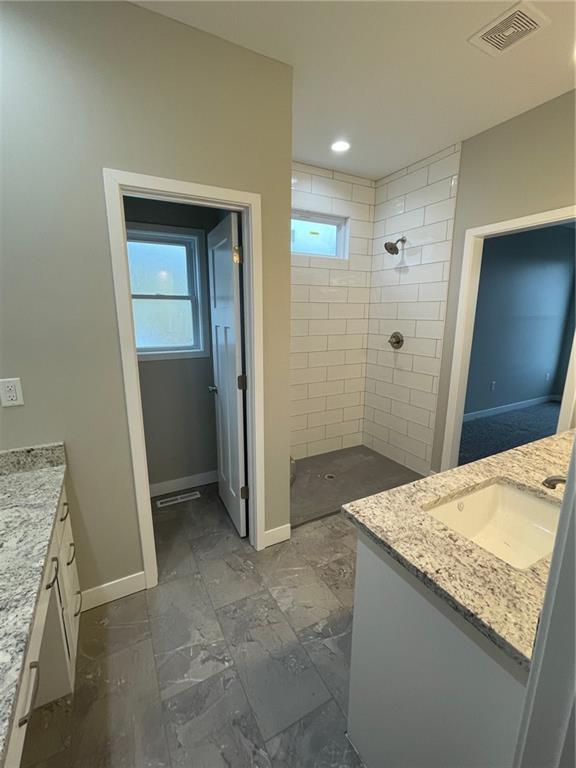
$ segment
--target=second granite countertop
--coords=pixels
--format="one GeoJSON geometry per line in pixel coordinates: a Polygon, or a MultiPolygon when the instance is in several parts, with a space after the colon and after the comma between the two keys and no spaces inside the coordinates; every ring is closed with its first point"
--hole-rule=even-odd
{"type": "Polygon", "coordinates": [[[566,475],[575,434],[572,430],[469,464],[345,505],[342,510],[390,555],[449,604],[481,632],[522,666],[529,666],[550,565],[550,558],[545,558],[525,570],[518,570],[441,523],[425,510],[431,505],[454,498],[474,487],[495,479],[504,478],[519,488],[558,502],[562,499],[564,485],[554,490],[542,487],[542,479],[553,474],[566,475]]]}

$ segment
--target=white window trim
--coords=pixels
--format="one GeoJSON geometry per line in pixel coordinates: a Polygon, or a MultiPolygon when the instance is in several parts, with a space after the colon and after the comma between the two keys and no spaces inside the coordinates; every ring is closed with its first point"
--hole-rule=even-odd
{"type": "Polygon", "coordinates": [[[196,258],[192,259],[188,249],[188,270],[193,273],[194,283],[198,308],[197,313],[198,333],[200,341],[198,348],[175,348],[142,350],[137,348],[137,355],[139,362],[160,361],[195,358],[207,358],[211,357],[210,336],[210,327],[208,311],[208,290],[206,264],[205,232],[200,229],[132,222],[126,222],[127,240],[141,238],[153,241],[193,241],[196,252],[196,258]]]}
{"type": "Polygon", "coordinates": [[[328,256],[320,254],[313,254],[300,252],[291,250],[291,255],[304,257],[312,259],[331,259],[335,261],[347,260],[349,257],[348,247],[349,241],[348,233],[349,227],[349,221],[347,218],[298,209],[292,209],[291,214],[291,220],[295,219],[311,221],[333,225],[337,226],[337,252],[335,256],[328,256]]]}

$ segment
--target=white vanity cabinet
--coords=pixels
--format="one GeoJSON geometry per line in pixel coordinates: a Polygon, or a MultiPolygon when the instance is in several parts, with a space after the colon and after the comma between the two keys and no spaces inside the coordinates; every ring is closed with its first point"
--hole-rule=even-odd
{"type": "Polygon", "coordinates": [[[33,709],[48,702],[69,694],[73,691],[81,601],[76,560],[76,553],[65,490],[63,486],[52,534],[32,626],[30,631],[27,651],[3,768],[19,768],[26,730],[33,709]]]}

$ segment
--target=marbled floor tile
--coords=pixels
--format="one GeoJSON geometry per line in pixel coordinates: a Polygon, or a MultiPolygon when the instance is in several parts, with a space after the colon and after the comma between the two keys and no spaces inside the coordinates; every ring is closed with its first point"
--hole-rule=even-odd
{"type": "Polygon", "coordinates": [[[187,577],[162,583],[147,592],[148,607],[154,651],[158,655],[180,650],[195,645],[223,641],[223,636],[214,611],[202,579],[198,573],[187,577]]]}
{"type": "Polygon", "coordinates": [[[72,752],[74,768],[168,768],[169,761],[151,639],[147,639],[115,653],[89,661],[77,673],[73,709],[72,752]]]}
{"type": "Polygon", "coordinates": [[[254,551],[246,540],[241,538],[235,529],[229,528],[225,530],[221,530],[205,534],[191,541],[192,549],[194,555],[198,561],[219,559],[233,552],[249,553],[254,551]]]}
{"type": "Polygon", "coordinates": [[[319,521],[319,525],[314,523],[306,524],[296,529],[291,540],[292,549],[297,553],[313,567],[318,568],[336,559],[353,557],[354,539],[350,538],[355,532],[343,533],[339,530],[334,530],[324,525],[324,521],[319,521]]]}
{"type": "Polygon", "coordinates": [[[299,632],[298,637],[318,670],[324,682],[341,708],[343,713],[347,714],[348,706],[350,661],[353,616],[351,610],[343,608],[332,614],[329,618],[299,632]]]}
{"type": "Polygon", "coordinates": [[[134,700],[127,706],[125,697],[118,693],[96,700],[85,714],[74,733],[72,744],[72,768],[171,768],[170,760],[160,700],[156,698],[134,700]]]}
{"type": "Polygon", "coordinates": [[[266,745],[274,768],[362,768],[362,763],[345,736],[346,726],[345,719],[334,701],[330,701],[305,717],[274,738],[268,741],[266,745]]]}
{"type": "Polygon", "coordinates": [[[340,535],[344,536],[348,535],[352,532],[356,536],[357,529],[353,522],[344,516],[342,512],[336,514],[322,519],[326,528],[336,535],[340,535]]]}
{"type": "Polygon", "coordinates": [[[254,564],[253,558],[244,551],[232,551],[220,557],[199,559],[198,563],[200,571],[215,608],[217,609],[258,592],[263,588],[261,577],[254,564]]]}
{"type": "Polygon", "coordinates": [[[158,697],[158,684],[152,643],[150,639],[145,639],[124,649],[111,654],[87,661],[77,670],[73,703],[73,725],[81,724],[95,702],[101,699],[115,695],[122,697],[127,709],[138,699],[153,699],[158,697]]]}
{"type": "Polygon", "coordinates": [[[158,575],[159,582],[167,581],[171,579],[184,577],[198,571],[196,562],[192,552],[191,543],[185,538],[179,537],[164,539],[157,539],[156,544],[158,575]]]}
{"type": "Polygon", "coordinates": [[[239,675],[263,736],[265,740],[276,734],[331,697],[317,671],[272,597],[265,592],[234,603],[218,611],[218,617],[221,624],[239,675]]]}
{"type": "Polygon", "coordinates": [[[339,557],[319,567],[317,571],[320,577],[337,597],[344,606],[351,608],[354,603],[355,577],[355,555],[352,554],[347,556],[339,557]]]}
{"type": "Polygon", "coordinates": [[[72,730],[72,696],[66,696],[34,710],[27,730],[21,762],[21,768],[26,768],[41,761],[46,761],[54,756],[58,757],[70,747],[72,730]]]}
{"type": "Polygon", "coordinates": [[[181,647],[167,653],[157,654],[156,663],[161,699],[167,699],[219,672],[224,670],[232,665],[232,659],[224,642],[213,642],[181,647]]]}
{"type": "Polygon", "coordinates": [[[341,607],[340,602],[327,586],[318,576],[310,565],[292,551],[289,550],[274,563],[266,563],[260,566],[264,581],[269,590],[295,631],[302,629],[326,618],[334,611],[341,607]]]}
{"type": "Polygon", "coordinates": [[[84,612],[81,616],[79,635],[78,654],[78,665],[82,664],[85,659],[93,659],[103,655],[112,653],[149,637],[150,633],[145,592],[140,592],[84,612]]]}
{"type": "Polygon", "coordinates": [[[205,680],[164,702],[164,712],[167,736],[173,768],[270,768],[270,761],[254,717],[236,673],[232,668],[205,680]]]}
{"type": "Polygon", "coordinates": [[[284,542],[266,548],[254,553],[251,558],[265,581],[268,581],[276,577],[278,573],[291,569],[300,567],[304,567],[308,564],[296,550],[293,538],[288,541],[284,542]]]}

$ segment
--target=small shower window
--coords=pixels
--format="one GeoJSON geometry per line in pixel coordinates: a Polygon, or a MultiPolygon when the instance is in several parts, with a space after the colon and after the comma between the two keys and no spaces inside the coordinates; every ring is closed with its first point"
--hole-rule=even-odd
{"type": "Polygon", "coordinates": [[[345,219],[297,211],[293,211],[291,222],[291,250],[292,254],[326,258],[346,258],[346,223],[345,219]]]}

